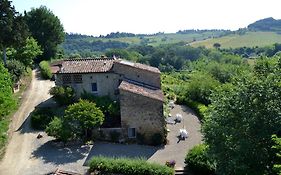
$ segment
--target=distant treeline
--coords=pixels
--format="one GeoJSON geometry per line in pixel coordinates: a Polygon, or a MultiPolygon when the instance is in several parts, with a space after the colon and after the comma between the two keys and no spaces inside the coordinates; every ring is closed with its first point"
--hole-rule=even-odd
{"type": "Polygon", "coordinates": [[[77,54],[78,53],[81,55],[79,56],[86,57],[91,56],[95,53],[100,52],[105,52],[105,50],[110,49],[122,48],[126,48],[130,45],[128,43],[116,41],[110,41],[112,40],[106,41],[106,42],[99,39],[93,40],[94,39],[87,40],[87,38],[91,38],[92,36],[83,35],[77,34],[66,34],[65,40],[63,44],[61,45],[64,50],[65,55],[77,54]]]}
{"type": "Polygon", "coordinates": [[[264,56],[271,57],[277,54],[281,51],[281,44],[277,43],[274,44],[274,45],[262,47],[244,47],[236,48],[224,49],[220,49],[220,51],[225,52],[231,54],[235,54],[243,57],[244,58],[256,58],[260,56],[264,56]]]}
{"type": "Polygon", "coordinates": [[[199,34],[208,32],[219,33],[231,34],[232,32],[231,30],[217,29],[205,29],[201,30],[197,29],[189,29],[187,30],[180,30],[177,32],[175,33],[182,34],[192,34],[197,33],[199,34]]]}

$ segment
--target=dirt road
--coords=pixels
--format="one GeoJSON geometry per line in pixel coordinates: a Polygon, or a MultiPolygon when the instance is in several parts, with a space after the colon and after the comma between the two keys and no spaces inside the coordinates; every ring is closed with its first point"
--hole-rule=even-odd
{"type": "Polygon", "coordinates": [[[54,82],[42,80],[35,75],[37,75],[36,71],[32,71],[32,81],[28,90],[26,91],[22,102],[23,102],[19,109],[15,114],[12,121],[10,129],[11,138],[7,147],[5,155],[3,159],[0,163],[0,175],[12,175],[25,174],[25,169],[29,168],[32,164],[36,164],[36,159],[32,159],[30,156],[34,147],[37,141],[36,137],[38,133],[30,129],[29,123],[29,119],[28,117],[31,111],[33,111],[35,106],[51,97],[48,92],[51,87],[54,86],[54,82]]]}

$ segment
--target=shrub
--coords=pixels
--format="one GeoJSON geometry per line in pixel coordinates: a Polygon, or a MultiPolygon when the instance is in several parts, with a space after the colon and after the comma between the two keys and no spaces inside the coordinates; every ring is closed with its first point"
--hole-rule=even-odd
{"type": "Polygon", "coordinates": [[[7,68],[9,72],[11,75],[13,83],[14,83],[18,82],[25,71],[25,67],[24,64],[17,60],[9,60],[7,63],[7,68]]]}
{"type": "Polygon", "coordinates": [[[137,143],[140,144],[144,144],[145,142],[145,135],[141,133],[137,132],[137,143]]]}
{"type": "Polygon", "coordinates": [[[176,161],[174,160],[168,160],[170,161],[166,161],[165,164],[165,165],[169,167],[174,168],[176,164],[176,161]]]}
{"type": "Polygon", "coordinates": [[[50,67],[48,62],[46,61],[41,61],[39,64],[40,69],[42,78],[47,79],[51,79],[52,77],[52,75],[50,67]]]}
{"type": "Polygon", "coordinates": [[[164,134],[158,133],[153,133],[155,134],[151,135],[150,140],[150,144],[154,146],[156,146],[160,145],[164,143],[165,139],[163,135],[164,134]]]}
{"type": "Polygon", "coordinates": [[[185,161],[187,168],[191,170],[194,174],[203,175],[207,175],[214,174],[215,172],[215,164],[213,160],[211,159],[207,153],[208,149],[208,146],[204,144],[200,144],[191,149],[186,156],[185,161]]]}
{"type": "Polygon", "coordinates": [[[75,131],[71,130],[70,126],[69,128],[66,122],[60,118],[58,117],[54,117],[54,118],[49,124],[46,128],[45,130],[48,135],[51,136],[55,137],[59,140],[64,142],[64,143],[68,141],[69,140],[71,140],[73,135],[75,131]]]}
{"type": "Polygon", "coordinates": [[[201,104],[201,103],[189,100],[186,100],[185,104],[194,110],[195,112],[201,120],[204,120],[204,116],[206,111],[207,111],[208,107],[203,104],[201,104]]]}
{"type": "Polygon", "coordinates": [[[73,104],[71,103],[75,102],[75,93],[73,89],[74,88],[72,88],[68,86],[62,87],[64,86],[55,86],[50,89],[50,94],[53,95],[55,101],[60,105],[64,105],[73,104]]]}
{"type": "Polygon", "coordinates": [[[32,128],[36,129],[41,130],[45,129],[49,123],[50,123],[54,116],[54,115],[50,108],[36,108],[31,114],[31,124],[32,128]]]}
{"type": "Polygon", "coordinates": [[[111,141],[116,142],[118,142],[120,137],[120,133],[116,131],[111,131],[110,134],[111,141]]]}
{"type": "Polygon", "coordinates": [[[5,68],[3,64],[0,63],[0,120],[1,120],[7,116],[11,111],[15,109],[16,105],[16,101],[13,96],[12,89],[12,82],[10,76],[7,69],[5,68]]]}
{"type": "Polygon", "coordinates": [[[149,163],[144,160],[140,159],[119,158],[113,158],[99,157],[95,157],[89,162],[90,168],[91,173],[95,170],[97,170],[101,172],[101,174],[111,174],[117,173],[115,174],[130,175],[134,175],[132,174],[141,175],[173,175],[175,171],[171,168],[153,163],[149,163]]]}
{"type": "Polygon", "coordinates": [[[96,103],[97,107],[98,107],[102,110],[104,114],[109,114],[111,116],[120,116],[120,104],[118,102],[111,100],[112,99],[108,96],[96,96],[85,91],[81,94],[81,98],[84,99],[88,100],[92,102],[96,103]]]}

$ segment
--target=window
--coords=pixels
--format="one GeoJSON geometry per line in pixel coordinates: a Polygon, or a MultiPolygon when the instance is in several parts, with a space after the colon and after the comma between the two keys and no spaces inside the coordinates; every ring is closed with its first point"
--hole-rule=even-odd
{"type": "Polygon", "coordinates": [[[136,138],[136,129],[134,128],[128,128],[128,138],[136,138]]]}
{"type": "Polygon", "coordinates": [[[91,84],[92,90],[93,92],[97,92],[97,83],[93,83],[91,84]]]}
{"type": "Polygon", "coordinates": [[[74,83],[82,83],[82,75],[80,74],[75,74],[74,73],[73,78],[74,83]]]}
{"type": "Polygon", "coordinates": [[[71,76],[67,74],[66,75],[62,75],[62,83],[65,84],[71,84],[71,76]]]}

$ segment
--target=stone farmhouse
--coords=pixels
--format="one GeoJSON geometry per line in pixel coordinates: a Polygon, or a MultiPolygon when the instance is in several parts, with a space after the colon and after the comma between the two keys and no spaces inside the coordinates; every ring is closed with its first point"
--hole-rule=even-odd
{"type": "Polygon", "coordinates": [[[103,58],[98,58],[65,60],[53,67],[52,68],[56,76],[56,85],[63,86],[67,85],[73,87],[78,96],[85,91],[98,96],[108,96],[120,102],[121,123],[121,127],[123,130],[123,135],[128,138],[136,138],[139,134],[143,136],[147,143],[149,143],[152,135],[158,133],[164,136],[165,130],[165,120],[163,114],[163,106],[164,96],[161,87],[160,70],[157,68],[138,63],[134,63],[119,59],[101,57],[103,58]]]}

